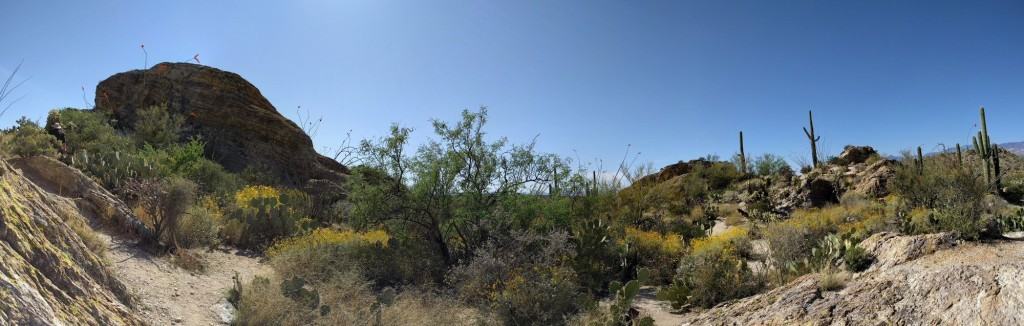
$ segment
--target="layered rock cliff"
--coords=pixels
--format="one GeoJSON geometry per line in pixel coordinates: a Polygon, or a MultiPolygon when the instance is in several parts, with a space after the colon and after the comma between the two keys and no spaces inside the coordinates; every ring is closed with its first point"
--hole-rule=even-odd
{"type": "Polygon", "coordinates": [[[109,272],[101,259],[86,246],[69,224],[74,223],[85,223],[86,219],[76,202],[50,193],[29,180],[23,173],[5,161],[0,161],[0,308],[0,325],[134,325],[143,324],[128,308],[131,298],[124,285],[109,272]]]}

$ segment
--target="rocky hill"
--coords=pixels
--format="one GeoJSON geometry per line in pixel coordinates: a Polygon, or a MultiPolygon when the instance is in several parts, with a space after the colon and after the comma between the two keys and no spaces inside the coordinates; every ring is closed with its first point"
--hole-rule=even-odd
{"type": "Polygon", "coordinates": [[[0,161],[0,205],[2,212],[0,223],[0,306],[5,307],[0,313],[0,324],[29,325],[133,325],[144,324],[127,307],[133,302],[125,286],[108,271],[101,259],[88,248],[70,225],[77,223],[84,226],[91,211],[88,199],[78,202],[54,195],[27,179],[23,173],[5,161],[0,161]]]}
{"type": "Polygon", "coordinates": [[[115,117],[120,128],[132,129],[136,120],[136,111],[156,105],[167,105],[168,109],[185,117],[186,128],[182,139],[195,135],[201,136],[207,143],[207,156],[234,172],[239,172],[251,167],[268,174],[284,185],[303,187],[320,192],[332,189],[336,191],[349,171],[345,166],[316,152],[311,140],[298,125],[281,115],[256,87],[237,74],[201,65],[185,63],[160,63],[147,70],[136,70],[116,74],[99,83],[96,90],[96,110],[108,112],[115,117]]]}
{"type": "Polygon", "coordinates": [[[684,325],[1024,325],[1024,281],[1019,277],[1024,271],[1024,243],[1009,241],[989,243],[957,243],[951,234],[909,236],[881,233],[864,240],[860,245],[876,256],[877,260],[869,270],[854,275],[844,288],[837,291],[822,291],[819,287],[819,274],[806,275],[786,285],[759,295],[722,304],[709,310],[684,316],[684,325]]]}

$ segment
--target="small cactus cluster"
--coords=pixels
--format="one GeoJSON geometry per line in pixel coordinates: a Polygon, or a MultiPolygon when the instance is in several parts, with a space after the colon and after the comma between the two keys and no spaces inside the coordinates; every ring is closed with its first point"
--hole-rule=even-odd
{"type": "Polygon", "coordinates": [[[637,278],[628,282],[624,285],[618,281],[614,281],[609,284],[609,289],[611,293],[615,293],[614,300],[610,308],[611,313],[614,319],[608,325],[654,326],[654,320],[650,317],[638,318],[639,314],[632,307],[633,301],[639,293],[640,286],[648,281],[650,273],[648,269],[642,268],[637,271],[637,278]]]}

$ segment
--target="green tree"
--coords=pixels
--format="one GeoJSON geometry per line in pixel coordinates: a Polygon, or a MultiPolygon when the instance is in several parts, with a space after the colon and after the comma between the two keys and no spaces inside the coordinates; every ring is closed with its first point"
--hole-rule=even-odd
{"type": "Polygon", "coordinates": [[[360,146],[366,168],[357,169],[352,188],[351,201],[353,205],[351,217],[356,225],[367,227],[383,226],[396,230],[398,235],[405,235],[429,242],[440,257],[449,266],[469,255],[499,232],[511,230],[514,219],[502,208],[504,204],[525,192],[537,193],[551,184],[556,170],[567,171],[564,161],[555,156],[535,153],[534,143],[522,145],[509,145],[505,137],[489,142],[484,131],[487,120],[487,109],[483,108],[477,112],[464,111],[461,120],[453,124],[441,121],[433,121],[434,132],[440,139],[425,144],[413,155],[407,155],[406,149],[411,129],[392,126],[390,135],[382,139],[363,141],[360,146]]]}

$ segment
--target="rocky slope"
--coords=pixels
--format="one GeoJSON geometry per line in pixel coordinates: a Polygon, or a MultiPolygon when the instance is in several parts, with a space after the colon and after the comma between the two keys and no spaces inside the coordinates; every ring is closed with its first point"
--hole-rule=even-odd
{"type": "Polygon", "coordinates": [[[110,274],[101,258],[89,249],[67,222],[74,220],[79,223],[85,223],[86,218],[75,201],[54,195],[27,179],[23,173],[5,161],[0,161],[0,254],[0,315],[0,324],[29,325],[132,325],[143,324],[131,312],[127,305],[132,301],[124,285],[110,274]]]}
{"type": "Polygon", "coordinates": [[[818,274],[806,275],[784,286],[756,296],[722,304],[709,310],[684,316],[683,325],[1017,325],[1024,324],[1024,282],[1020,275],[1024,275],[1024,242],[965,243],[957,244],[951,234],[901,236],[883,232],[867,239],[860,244],[878,258],[869,270],[853,276],[843,289],[833,292],[822,292],[818,287],[818,274]]]}
{"type": "Polygon", "coordinates": [[[238,172],[250,167],[269,174],[279,182],[289,186],[306,186],[318,193],[338,190],[348,171],[346,167],[317,153],[311,140],[298,125],[281,115],[257,88],[237,74],[205,66],[186,63],[160,63],[147,70],[137,70],[116,74],[99,83],[96,90],[96,109],[112,113],[122,129],[131,129],[136,121],[136,111],[155,105],[166,104],[169,109],[184,116],[186,120],[185,136],[200,135],[207,143],[207,156],[233,171],[238,172]]]}
{"type": "Polygon", "coordinates": [[[139,233],[150,232],[123,202],[80,171],[52,158],[38,156],[11,160],[12,165],[21,171],[24,176],[47,192],[50,198],[68,198],[76,203],[82,213],[91,219],[123,227],[96,231],[108,247],[107,254],[112,262],[108,265],[112,275],[122,281],[135,300],[135,313],[151,325],[225,325],[231,322],[233,307],[225,301],[224,293],[233,286],[233,277],[239,277],[243,282],[250,280],[258,272],[267,272],[266,267],[258,262],[258,258],[237,254],[236,250],[225,248],[203,252],[208,268],[201,273],[189,272],[171,264],[167,256],[155,256],[136,243],[140,238],[150,236],[139,233]]]}

